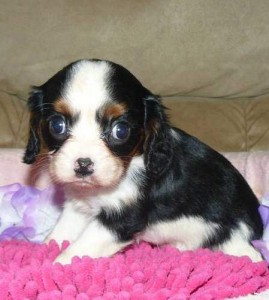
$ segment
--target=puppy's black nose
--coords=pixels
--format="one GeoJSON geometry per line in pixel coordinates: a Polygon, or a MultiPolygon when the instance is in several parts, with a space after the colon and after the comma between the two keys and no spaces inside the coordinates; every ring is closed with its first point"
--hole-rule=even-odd
{"type": "Polygon", "coordinates": [[[74,172],[75,171],[77,177],[85,177],[90,175],[94,172],[93,167],[93,163],[91,159],[89,158],[80,158],[76,160],[74,172]]]}
{"type": "Polygon", "coordinates": [[[77,161],[77,162],[79,166],[80,167],[84,168],[85,166],[85,168],[93,164],[93,163],[90,158],[79,158],[77,161]]]}

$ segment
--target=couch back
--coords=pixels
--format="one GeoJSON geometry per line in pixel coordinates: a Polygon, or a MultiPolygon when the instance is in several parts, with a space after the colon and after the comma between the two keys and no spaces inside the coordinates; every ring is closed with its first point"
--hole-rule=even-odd
{"type": "Polygon", "coordinates": [[[17,0],[9,1],[1,1],[0,21],[0,147],[24,147],[28,134],[28,113],[25,105],[30,85],[40,85],[61,68],[70,62],[82,58],[98,58],[111,60],[125,66],[150,90],[162,96],[173,124],[198,137],[220,151],[248,151],[269,149],[269,1],[235,0],[218,1],[212,0],[197,1],[193,0],[143,0],[135,1],[111,0],[87,1],[65,0],[48,1],[36,0],[23,1],[17,0]]]}

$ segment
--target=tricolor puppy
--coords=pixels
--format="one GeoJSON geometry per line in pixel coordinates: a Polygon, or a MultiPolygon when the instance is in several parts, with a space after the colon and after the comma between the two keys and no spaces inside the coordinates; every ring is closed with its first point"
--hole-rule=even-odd
{"type": "Polygon", "coordinates": [[[160,99],[143,86],[131,73],[121,66],[108,61],[94,60],[80,60],[69,65],[60,71],[40,87],[34,88],[29,99],[29,107],[31,112],[29,141],[25,153],[24,162],[30,164],[44,153],[48,153],[50,174],[54,181],[65,186],[66,200],[61,217],[48,239],[55,239],[58,243],[68,239],[71,245],[55,260],[62,263],[70,263],[73,256],[89,255],[93,258],[112,255],[132,243],[139,241],[145,241],[158,245],[168,243],[181,250],[196,249],[200,247],[207,247],[220,250],[233,255],[249,255],[253,261],[261,260],[261,256],[250,244],[251,240],[261,238],[263,229],[258,209],[259,203],[247,183],[235,168],[221,155],[190,135],[170,125],[160,99]]]}

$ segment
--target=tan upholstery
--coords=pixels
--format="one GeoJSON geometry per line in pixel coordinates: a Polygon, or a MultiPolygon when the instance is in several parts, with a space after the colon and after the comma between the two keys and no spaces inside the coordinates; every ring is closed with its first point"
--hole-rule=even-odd
{"type": "Polygon", "coordinates": [[[214,148],[218,150],[227,152],[244,151],[269,150],[269,96],[263,96],[251,100],[244,98],[230,100],[224,99],[207,99],[194,97],[190,98],[184,97],[181,98],[177,97],[165,98],[164,102],[169,109],[168,113],[173,124],[182,129],[197,137],[214,148]]]}
{"type": "Polygon", "coordinates": [[[23,147],[27,136],[27,115],[25,105],[30,86],[41,84],[66,64],[80,58],[99,58],[108,59],[122,64],[131,71],[153,92],[164,96],[165,104],[171,108],[170,114],[175,124],[197,136],[217,149],[222,151],[265,150],[269,148],[269,0],[235,0],[200,0],[138,0],[91,0],[87,1],[65,0],[48,1],[38,0],[2,0],[0,7],[0,147],[23,147]]]}

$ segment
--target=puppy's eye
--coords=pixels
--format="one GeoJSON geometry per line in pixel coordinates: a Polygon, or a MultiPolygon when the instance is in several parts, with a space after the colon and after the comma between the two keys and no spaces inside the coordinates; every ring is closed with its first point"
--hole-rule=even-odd
{"type": "Polygon", "coordinates": [[[67,132],[67,128],[66,123],[64,117],[60,116],[54,116],[49,122],[49,129],[52,136],[56,138],[63,138],[66,136],[67,132]]]}
{"type": "Polygon", "coordinates": [[[117,123],[112,129],[111,134],[112,138],[121,142],[125,141],[129,138],[130,134],[130,128],[128,124],[123,122],[119,122],[121,123],[117,123]]]}

